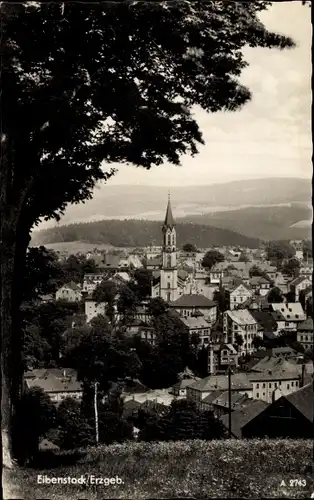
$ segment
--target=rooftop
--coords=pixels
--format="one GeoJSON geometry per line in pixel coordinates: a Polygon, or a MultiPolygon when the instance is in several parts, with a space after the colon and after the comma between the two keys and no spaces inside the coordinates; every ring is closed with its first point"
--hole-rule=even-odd
{"type": "MultiPolygon", "coordinates": [[[[203,392],[209,391],[220,390],[228,390],[228,375],[211,375],[207,377],[188,386],[192,389],[203,392]]],[[[232,390],[242,389],[242,390],[253,387],[249,379],[248,374],[244,373],[234,373],[231,378],[231,384],[232,390]]]]}
{"type": "Polygon", "coordinates": [[[172,307],[191,307],[206,308],[210,308],[216,306],[216,303],[201,294],[185,294],[169,304],[172,307]]]}
{"type": "MultiPolygon", "coordinates": [[[[231,430],[233,435],[238,438],[242,438],[242,428],[249,422],[263,411],[265,410],[268,404],[263,401],[259,400],[252,400],[251,404],[248,405],[243,408],[236,410],[232,412],[231,426],[231,430]]],[[[229,415],[222,415],[221,420],[227,429],[228,427],[229,419],[229,415]]]]}
{"type": "Polygon", "coordinates": [[[313,332],[313,318],[309,317],[304,321],[299,324],[297,328],[298,331],[309,331],[313,332]]]}
{"type": "Polygon", "coordinates": [[[309,420],[313,423],[314,413],[314,397],[313,382],[284,397],[288,401],[296,408],[309,420]]]}
{"type": "Polygon", "coordinates": [[[231,319],[231,320],[240,325],[244,325],[248,324],[253,325],[251,324],[256,324],[257,322],[249,310],[245,309],[238,309],[240,310],[227,311],[226,313],[231,319]]]}

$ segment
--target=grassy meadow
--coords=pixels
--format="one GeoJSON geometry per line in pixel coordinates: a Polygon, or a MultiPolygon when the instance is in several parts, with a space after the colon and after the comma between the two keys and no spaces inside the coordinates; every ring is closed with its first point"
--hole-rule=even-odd
{"type": "Polygon", "coordinates": [[[52,455],[45,451],[40,457],[38,465],[6,471],[3,478],[5,499],[40,499],[44,498],[56,500],[121,498],[130,499],[200,497],[204,499],[215,498],[309,498],[314,489],[313,462],[313,445],[312,441],[272,440],[243,440],[211,441],[192,441],[165,443],[127,443],[120,445],[101,446],[69,453],[61,452],[52,455]],[[37,484],[38,474],[46,475],[50,478],[90,476],[101,478],[119,477],[120,484],[98,485],[93,484],[85,485],[37,484]]]}

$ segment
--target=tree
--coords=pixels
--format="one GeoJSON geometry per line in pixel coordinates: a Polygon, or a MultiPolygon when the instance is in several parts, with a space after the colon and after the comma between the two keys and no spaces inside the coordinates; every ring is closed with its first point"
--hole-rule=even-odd
{"type": "Polygon", "coordinates": [[[62,401],[58,407],[57,419],[58,425],[57,444],[62,449],[73,449],[88,445],[94,444],[95,442],[94,430],[88,421],[88,419],[81,413],[81,406],[79,402],[71,398],[67,398],[62,401]]]}
{"type": "Polygon", "coordinates": [[[148,169],[165,161],[178,165],[182,154],[197,154],[197,145],[204,142],[192,114],[195,104],[209,112],[237,110],[250,100],[250,91],[238,83],[238,77],[247,65],[242,53],[243,47],[294,47],[290,38],[268,32],[258,18],[258,13],[268,8],[271,3],[263,1],[249,4],[213,3],[195,5],[185,2],[168,5],[124,2],[92,4],[59,4],[51,2],[4,4],[1,9],[2,45],[3,62],[1,79],[2,159],[0,174],[0,257],[1,275],[0,298],[0,319],[2,343],[2,409],[3,445],[5,464],[11,467],[10,438],[11,418],[21,393],[21,377],[20,370],[21,342],[19,308],[21,301],[20,278],[24,273],[26,252],[32,227],[42,219],[59,219],[68,203],[78,203],[89,198],[97,181],[107,181],[116,171],[108,166],[113,162],[131,163],[148,169]],[[105,161],[109,169],[101,168],[105,161]],[[204,29],[211,24],[213,30],[204,29]]]}
{"type": "Polygon", "coordinates": [[[136,312],[137,307],[139,304],[139,299],[137,295],[134,290],[127,285],[120,288],[118,299],[117,302],[117,307],[118,311],[122,316],[122,320],[124,324],[133,319],[136,312]]]}
{"type": "Polygon", "coordinates": [[[284,300],[284,296],[282,292],[278,287],[273,287],[269,292],[267,296],[267,299],[268,303],[282,303],[284,300]]]}
{"type": "Polygon", "coordinates": [[[147,441],[157,440],[164,441],[188,440],[189,439],[206,439],[204,440],[220,439],[225,436],[225,430],[221,422],[215,418],[211,411],[205,411],[198,409],[195,403],[184,400],[173,400],[167,412],[163,415],[156,415],[146,421],[146,424],[140,432],[139,439],[147,441]]]}
{"type": "Polygon", "coordinates": [[[229,305],[229,301],[227,297],[226,293],[224,289],[220,289],[222,290],[215,290],[213,296],[213,300],[217,303],[219,312],[222,313],[228,309],[229,305]]]}
{"type": "Polygon", "coordinates": [[[115,283],[109,280],[105,279],[95,288],[95,289],[92,294],[92,299],[98,303],[103,302],[113,303],[116,295],[117,293],[117,287],[115,283]]]}
{"type": "Polygon", "coordinates": [[[259,348],[264,346],[264,344],[263,339],[258,336],[255,336],[252,341],[252,344],[255,349],[259,349],[259,348]]]}
{"type": "Polygon", "coordinates": [[[293,247],[288,243],[284,241],[273,241],[268,243],[265,250],[266,250],[267,259],[270,260],[275,260],[277,261],[280,266],[284,260],[292,258],[295,254],[295,251],[293,247]]]}
{"type": "Polygon", "coordinates": [[[243,346],[244,342],[243,337],[239,334],[235,334],[235,343],[238,348],[241,348],[239,347],[243,346]]]}
{"type": "Polygon", "coordinates": [[[151,291],[152,275],[152,271],[143,268],[141,269],[136,269],[134,272],[134,290],[135,292],[138,296],[140,300],[142,300],[146,298],[151,296],[151,291]]]}
{"type": "Polygon", "coordinates": [[[303,243],[303,256],[304,260],[312,259],[313,257],[312,246],[312,242],[309,240],[305,240],[303,243]]]}
{"type": "Polygon", "coordinates": [[[16,427],[15,439],[13,443],[15,451],[15,455],[23,462],[29,458],[33,458],[38,451],[39,441],[50,429],[56,426],[57,420],[57,416],[56,409],[50,398],[41,388],[33,387],[25,392],[22,396],[17,407],[14,423],[16,427]]]}
{"type": "Polygon", "coordinates": [[[183,245],[182,248],[183,251],[189,253],[196,253],[197,251],[197,249],[195,245],[190,243],[187,243],[183,245]]]}
{"type": "Polygon", "coordinates": [[[57,291],[58,287],[64,283],[64,275],[62,267],[55,252],[48,249],[43,246],[37,247],[33,247],[29,248],[26,257],[25,271],[24,271],[22,283],[23,301],[29,301],[38,298],[40,295],[53,294],[57,291]]]}
{"type": "Polygon", "coordinates": [[[205,255],[202,261],[202,266],[207,269],[209,270],[216,264],[225,260],[224,256],[219,252],[215,250],[209,250],[205,255]]]}
{"type": "Polygon", "coordinates": [[[156,297],[156,298],[151,299],[147,307],[147,314],[153,317],[157,317],[166,313],[169,309],[169,304],[161,298],[160,297],[156,297]]]}
{"type": "Polygon", "coordinates": [[[296,258],[291,258],[289,259],[283,263],[282,269],[282,273],[287,274],[292,277],[294,278],[298,277],[300,269],[301,264],[299,260],[296,258]]]}
{"type": "Polygon", "coordinates": [[[104,302],[106,303],[106,314],[110,321],[113,322],[115,317],[115,310],[114,306],[116,298],[118,292],[118,288],[116,284],[112,281],[104,279],[96,288],[93,292],[92,297],[97,303],[104,302]]]}

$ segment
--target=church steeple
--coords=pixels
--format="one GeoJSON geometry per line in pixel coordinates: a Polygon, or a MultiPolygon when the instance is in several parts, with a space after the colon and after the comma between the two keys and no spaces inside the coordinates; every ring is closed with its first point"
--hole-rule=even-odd
{"type": "Polygon", "coordinates": [[[175,224],[172,212],[170,196],[170,190],[168,193],[168,201],[165,219],[164,222],[164,228],[167,229],[167,228],[172,229],[174,228],[175,224]]]}

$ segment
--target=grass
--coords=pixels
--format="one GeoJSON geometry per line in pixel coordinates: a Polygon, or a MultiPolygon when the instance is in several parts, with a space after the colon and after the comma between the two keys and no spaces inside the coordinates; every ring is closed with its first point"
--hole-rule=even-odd
{"type": "Polygon", "coordinates": [[[45,498],[54,500],[124,498],[136,499],[151,498],[200,497],[204,499],[215,498],[309,498],[314,489],[314,479],[312,471],[313,445],[312,441],[272,440],[233,440],[208,442],[195,440],[191,441],[168,443],[127,443],[88,449],[76,454],[66,453],[51,454],[44,452],[40,458],[40,465],[6,472],[4,479],[8,489],[7,498],[39,499],[45,498]],[[87,486],[71,485],[37,485],[37,474],[53,477],[92,475],[99,477],[120,477],[123,483],[118,485],[91,485],[87,486]],[[290,480],[302,479],[306,481],[306,486],[290,486],[290,480]],[[286,485],[281,487],[281,481],[285,481],[286,485]]]}

